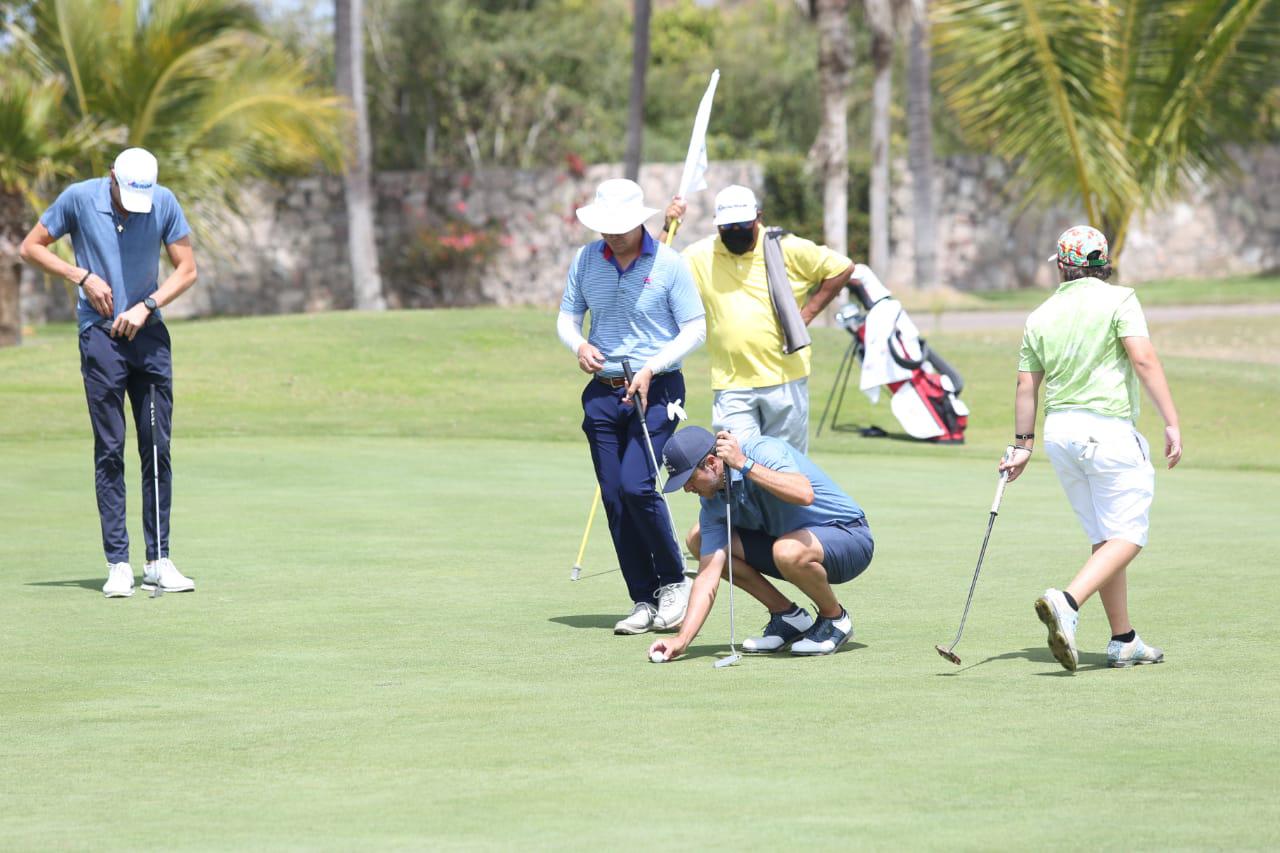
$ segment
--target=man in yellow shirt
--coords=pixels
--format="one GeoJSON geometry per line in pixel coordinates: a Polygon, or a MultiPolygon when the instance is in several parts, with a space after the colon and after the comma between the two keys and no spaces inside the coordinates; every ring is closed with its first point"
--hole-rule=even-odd
{"type": "MultiPolygon", "coordinates": [[[[808,434],[810,353],[806,347],[786,355],[782,330],[770,296],[766,271],[762,215],[754,193],[747,187],[735,185],[723,189],[716,197],[714,222],[719,232],[688,247],[683,254],[691,270],[706,312],[707,346],[711,359],[714,428],[732,431],[740,440],[759,434],[781,438],[803,453],[808,450],[808,434]]],[[[788,233],[779,239],[787,274],[803,322],[808,325],[849,281],[855,268],[851,260],[830,249],[788,233]]],[[[674,198],[666,212],[666,231],[688,208],[682,198],[674,198]]]]}

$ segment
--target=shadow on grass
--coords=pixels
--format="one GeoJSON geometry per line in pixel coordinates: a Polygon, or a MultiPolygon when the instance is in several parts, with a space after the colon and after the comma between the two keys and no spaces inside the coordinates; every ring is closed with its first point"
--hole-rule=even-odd
{"type": "Polygon", "coordinates": [[[620,619],[624,618],[626,614],[572,614],[574,615],[552,617],[547,621],[580,629],[607,629],[612,630],[614,626],[620,619]]]}
{"type": "MultiPolygon", "coordinates": [[[[1052,671],[1035,673],[1039,676],[1068,677],[1074,674],[1062,668],[1046,646],[1036,646],[989,657],[983,660],[949,671],[938,673],[939,676],[950,677],[962,674],[966,671],[995,661],[1012,660],[1024,660],[1051,665],[1052,671]]],[[[1076,672],[1108,669],[1106,655],[1102,653],[1086,653],[1079,653],[1079,663],[1076,672]]]]}
{"type": "Polygon", "coordinates": [[[75,587],[101,592],[101,588],[104,582],[103,578],[95,578],[91,579],[50,581],[38,582],[32,582],[25,585],[29,586],[70,588],[75,587]]]}
{"type": "MultiPolygon", "coordinates": [[[[728,645],[724,643],[708,643],[691,646],[683,653],[680,660],[700,658],[723,657],[728,655],[728,645]]],[[[807,657],[822,658],[831,657],[831,655],[801,656],[795,656],[786,651],[770,653],[745,653],[739,645],[738,650],[742,657],[742,663],[746,663],[762,661],[800,661],[807,657]]],[[[854,642],[848,642],[833,654],[839,655],[849,651],[868,648],[866,644],[854,642]]]]}

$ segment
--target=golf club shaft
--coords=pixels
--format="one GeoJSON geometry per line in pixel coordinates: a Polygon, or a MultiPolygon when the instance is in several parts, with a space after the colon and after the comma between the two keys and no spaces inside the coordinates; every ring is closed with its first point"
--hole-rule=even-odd
{"type": "MultiPolygon", "coordinates": [[[[952,651],[961,639],[976,587],[990,537],[1008,481],[1008,471],[1001,471],[992,505],[990,511],[988,523],[971,583],[959,627],[955,638],[949,647],[952,651]]],[[[1012,458],[1013,447],[1008,447],[1003,457],[1006,462],[1012,458]]]]}
{"type": "Polygon", "coordinates": [[[158,472],[158,453],[155,397],[157,392],[154,384],[151,388],[150,403],[150,419],[151,439],[153,455],[153,480],[155,504],[155,535],[156,557],[157,561],[164,556],[161,537],[161,527],[160,498],[158,472]]]}
{"type": "Polygon", "coordinates": [[[731,656],[736,656],[735,644],[736,640],[735,629],[733,564],[732,543],[732,495],[731,490],[729,468],[726,463],[724,468],[726,507],[726,555],[728,571],[729,593],[730,643],[731,656]]]}
{"type": "MultiPolygon", "coordinates": [[[[678,556],[683,554],[684,547],[679,538],[677,525],[673,513],[659,482],[660,470],[647,426],[647,404],[643,398],[637,395],[636,406],[649,459],[653,467],[655,479],[655,488],[666,508],[671,527],[672,538],[676,546],[676,552],[678,556]]],[[[634,375],[628,359],[624,358],[621,363],[628,386],[633,382],[634,375]]]]}

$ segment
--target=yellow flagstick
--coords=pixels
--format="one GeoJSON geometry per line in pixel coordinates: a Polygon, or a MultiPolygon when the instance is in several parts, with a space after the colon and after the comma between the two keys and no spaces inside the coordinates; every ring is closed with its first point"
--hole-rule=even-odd
{"type": "Polygon", "coordinates": [[[571,572],[571,581],[577,581],[581,575],[581,565],[601,496],[601,489],[597,484],[592,502],[577,558],[571,572]]]}

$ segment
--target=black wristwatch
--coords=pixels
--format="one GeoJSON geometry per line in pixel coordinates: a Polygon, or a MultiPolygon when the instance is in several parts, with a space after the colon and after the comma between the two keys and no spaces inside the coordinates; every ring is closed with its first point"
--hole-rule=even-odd
{"type": "Polygon", "coordinates": [[[153,314],[159,307],[153,297],[147,296],[141,303],[153,314]]]}

